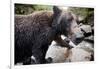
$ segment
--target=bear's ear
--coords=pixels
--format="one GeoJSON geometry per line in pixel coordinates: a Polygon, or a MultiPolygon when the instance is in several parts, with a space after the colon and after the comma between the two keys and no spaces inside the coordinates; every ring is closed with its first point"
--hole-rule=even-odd
{"type": "Polygon", "coordinates": [[[57,6],[53,6],[53,11],[55,16],[56,16],[60,14],[62,10],[58,7],[57,6]]]}
{"type": "Polygon", "coordinates": [[[58,28],[61,20],[61,16],[60,18],[62,11],[59,7],[55,6],[53,6],[53,18],[52,27],[53,27],[57,30],[61,28],[58,28]]]}

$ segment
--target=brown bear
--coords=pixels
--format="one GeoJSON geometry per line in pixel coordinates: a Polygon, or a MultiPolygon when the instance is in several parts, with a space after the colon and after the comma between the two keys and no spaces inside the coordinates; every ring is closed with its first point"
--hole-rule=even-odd
{"type": "Polygon", "coordinates": [[[69,12],[66,12],[62,10],[56,6],[53,7],[53,12],[45,11],[34,12],[34,13],[27,15],[15,15],[15,64],[19,62],[23,62],[24,61],[32,56],[36,57],[35,58],[35,59],[34,63],[37,64],[42,64],[48,62],[45,60],[45,56],[49,46],[53,40],[54,40],[62,46],[70,48],[66,42],[61,39],[60,35],[64,35],[68,37],[73,40],[72,38],[73,36],[75,41],[76,38],[82,38],[83,36],[83,35],[79,28],[78,27],[76,20],[73,14],[69,12]],[[78,30],[78,32],[76,31],[74,30],[78,30]]]}

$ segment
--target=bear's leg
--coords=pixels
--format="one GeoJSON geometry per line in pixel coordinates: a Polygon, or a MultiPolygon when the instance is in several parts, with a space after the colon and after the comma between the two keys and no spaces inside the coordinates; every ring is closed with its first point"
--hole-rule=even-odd
{"type": "Polygon", "coordinates": [[[32,57],[32,56],[28,58],[24,61],[23,60],[23,65],[35,64],[36,64],[35,58],[34,60],[32,57]]]}
{"type": "Polygon", "coordinates": [[[48,45],[45,45],[41,46],[41,48],[39,48],[35,50],[34,50],[33,54],[36,60],[36,64],[42,64],[47,63],[46,59],[45,58],[46,53],[48,49],[48,45]]]}
{"type": "Polygon", "coordinates": [[[41,64],[46,63],[45,57],[43,52],[40,50],[38,51],[40,52],[38,52],[34,55],[36,60],[35,64],[36,63],[37,64],[41,64]]]}

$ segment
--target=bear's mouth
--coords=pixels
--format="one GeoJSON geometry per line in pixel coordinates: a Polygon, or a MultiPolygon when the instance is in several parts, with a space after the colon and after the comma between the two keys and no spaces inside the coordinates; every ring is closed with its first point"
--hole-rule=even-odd
{"type": "Polygon", "coordinates": [[[77,38],[71,41],[76,45],[77,45],[83,41],[84,37],[80,38],[77,38]]]}

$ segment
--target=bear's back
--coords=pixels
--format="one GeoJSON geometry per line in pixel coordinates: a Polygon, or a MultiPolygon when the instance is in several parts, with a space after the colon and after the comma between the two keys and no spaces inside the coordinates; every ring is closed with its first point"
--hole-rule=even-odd
{"type": "Polygon", "coordinates": [[[36,26],[34,25],[38,26],[36,25],[40,26],[38,25],[45,26],[51,26],[53,18],[53,13],[49,11],[38,11],[34,12],[32,14],[26,15],[15,15],[15,25],[31,25],[36,26]]]}

